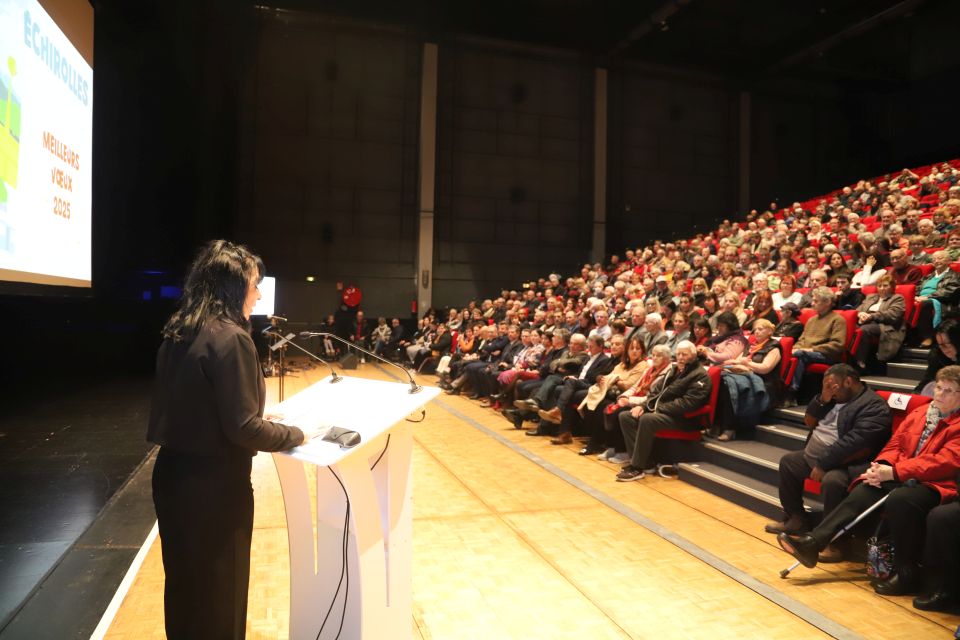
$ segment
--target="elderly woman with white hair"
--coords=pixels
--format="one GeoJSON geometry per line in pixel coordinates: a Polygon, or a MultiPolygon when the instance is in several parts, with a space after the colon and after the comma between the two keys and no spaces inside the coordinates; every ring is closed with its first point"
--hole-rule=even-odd
{"type": "Polygon", "coordinates": [[[939,324],[944,316],[952,315],[957,311],[956,306],[960,298],[960,276],[950,268],[949,254],[945,251],[939,251],[933,254],[934,269],[920,284],[917,289],[916,302],[920,307],[917,325],[917,332],[922,341],[920,346],[925,348],[930,347],[933,341],[934,328],[939,324]]]}
{"type": "Polygon", "coordinates": [[[653,464],[651,456],[656,432],[667,430],[698,430],[700,426],[697,419],[685,418],[686,414],[707,404],[712,390],[712,382],[707,372],[698,361],[696,348],[691,341],[682,341],[676,347],[676,362],[672,364],[653,382],[643,403],[619,414],[620,427],[631,459],[617,475],[617,481],[625,482],[642,479],[653,464]]]}

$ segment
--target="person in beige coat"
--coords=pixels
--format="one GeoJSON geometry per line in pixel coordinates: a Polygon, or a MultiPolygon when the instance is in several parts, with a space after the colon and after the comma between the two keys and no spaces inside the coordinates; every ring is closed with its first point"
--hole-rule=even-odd
{"type": "Polygon", "coordinates": [[[875,351],[877,361],[887,362],[897,355],[905,338],[906,333],[904,320],[905,302],[902,296],[896,293],[892,276],[885,275],[877,281],[877,293],[869,294],[857,309],[858,313],[857,320],[863,335],[855,353],[856,362],[861,369],[865,369],[871,356],[875,351]]]}

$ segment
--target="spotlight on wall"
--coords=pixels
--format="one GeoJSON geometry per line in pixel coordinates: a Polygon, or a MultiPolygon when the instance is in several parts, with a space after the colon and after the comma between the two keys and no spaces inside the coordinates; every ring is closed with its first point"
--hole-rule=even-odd
{"type": "Polygon", "coordinates": [[[668,21],[664,20],[659,23],[659,29],[661,32],[665,32],[669,31],[669,26],[668,21]]]}
{"type": "Polygon", "coordinates": [[[306,281],[311,283],[315,281],[315,277],[313,276],[306,276],[306,281]]]}

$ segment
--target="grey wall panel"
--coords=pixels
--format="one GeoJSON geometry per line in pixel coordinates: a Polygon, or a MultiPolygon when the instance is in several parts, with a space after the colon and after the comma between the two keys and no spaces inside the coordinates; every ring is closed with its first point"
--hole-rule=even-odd
{"type": "Polygon", "coordinates": [[[285,303],[299,320],[315,320],[335,309],[336,295],[330,292],[333,282],[355,279],[365,294],[363,306],[370,314],[407,315],[415,292],[413,277],[416,240],[416,195],[418,154],[420,42],[400,34],[324,22],[292,15],[282,21],[262,15],[254,69],[250,70],[241,98],[240,136],[243,157],[239,158],[238,235],[265,256],[269,270],[292,284],[285,303]],[[301,284],[309,274],[318,278],[313,285],[301,284]],[[309,292],[321,290],[328,292],[322,297],[309,292]]]}

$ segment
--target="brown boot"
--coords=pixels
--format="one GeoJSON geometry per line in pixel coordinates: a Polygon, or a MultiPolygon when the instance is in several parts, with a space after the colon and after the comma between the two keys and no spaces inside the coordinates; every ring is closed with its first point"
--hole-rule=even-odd
{"type": "Polygon", "coordinates": [[[572,434],[569,432],[562,432],[556,437],[551,439],[551,444],[558,445],[562,445],[571,444],[573,441],[572,434]]]}
{"type": "Polygon", "coordinates": [[[804,532],[808,530],[806,519],[799,515],[791,515],[785,521],[768,523],[764,528],[766,532],[776,534],[785,533],[794,535],[804,532]]]}

